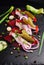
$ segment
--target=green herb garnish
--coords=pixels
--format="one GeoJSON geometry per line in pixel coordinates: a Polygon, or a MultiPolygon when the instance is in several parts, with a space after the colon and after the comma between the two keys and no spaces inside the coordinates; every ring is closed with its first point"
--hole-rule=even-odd
{"type": "Polygon", "coordinates": [[[43,8],[37,9],[32,6],[28,5],[26,5],[26,9],[29,11],[30,11],[34,14],[44,14],[44,9],[43,8]]]}
{"type": "Polygon", "coordinates": [[[25,59],[28,59],[28,56],[24,56],[25,59]]]}
{"type": "Polygon", "coordinates": [[[17,32],[15,37],[17,38],[19,35],[17,32]]]}
{"type": "Polygon", "coordinates": [[[11,6],[9,10],[2,14],[0,16],[1,17],[7,14],[8,13],[13,11],[14,7],[15,6],[11,6]]]}
{"type": "Polygon", "coordinates": [[[0,20],[0,24],[6,19],[13,10],[14,8],[14,6],[11,6],[9,10],[5,13],[8,13],[0,20]]]}

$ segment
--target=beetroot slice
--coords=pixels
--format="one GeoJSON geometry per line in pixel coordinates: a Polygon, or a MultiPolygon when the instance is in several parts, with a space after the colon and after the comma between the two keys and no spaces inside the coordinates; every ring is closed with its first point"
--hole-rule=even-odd
{"type": "Polygon", "coordinates": [[[34,41],[33,44],[37,44],[37,39],[36,41],[34,36],[31,37],[35,40],[34,41]]]}
{"type": "Polygon", "coordinates": [[[23,20],[17,19],[16,18],[16,22],[20,22],[18,23],[23,22],[23,20]]]}
{"type": "Polygon", "coordinates": [[[19,28],[15,27],[12,29],[12,33],[13,32],[21,33],[21,29],[20,31],[19,28]]]}
{"type": "Polygon", "coordinates": [[[16,22],[14,21],[16,20],[10,20],[8,23],[8,25],[12,26],[13,27],[14,27],[16,22]]]}
{"type": "Polygon", "coordinates": [[[12,36],[8,35],[3,38],[10,43],[12,43],[12,38],[13,40],[12,36]]]}

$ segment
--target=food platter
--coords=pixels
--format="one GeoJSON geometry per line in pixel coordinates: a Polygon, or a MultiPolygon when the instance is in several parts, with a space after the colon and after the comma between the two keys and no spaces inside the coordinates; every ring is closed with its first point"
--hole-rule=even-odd
{"type": "MultiPolygon", "coordinates": [[[[28,53],[22,50],[19,52],[18,52],[15,50],[13,49],[15,49],[14,46],[13,46],[8,43],[8,46],[4,51],[0,52],[0,65],[27,65],[40,64],[44,64],[44,46],[43,44],[42,52],[39,56],[38,52],[39,54],[39,47],[36,51],[35,49],[33,53],[28,53]],[[24,56],[25,55],[29,56],[28,57],[28,59],[25,59],[24,56]]],[[[44,31],[44,15],[40,14],[42,15],[36,15],[37,18],[37,22],[36,25],[37,23],[40,29],[39,35],[42,36],[42,34],[44,31]]],[[[0,26],[0,33],[2,33],[2,31],[5,32],[7,32],[6,29],[7,26],[5,26],[5,22],[3,22],[0,26]]],[[[6,6],[8,5],[0,7],[3,8],[2,11],[1,9],[2,13],[5,8],[6,10],[11,6],[6,6]]],[[[25,9],[24,8],[26,7],[21,6],[21,7],[19,6],[19,7],[25,9]]],[[[38,39],[38,34],[36,36],[38,39]]],[[[17,6],[13,5],[16,7],[18,7],[18,6],[17,6]]],[[[30,4],[31,4],[31,3],[30,2],[30,4]]],[[[36,7],[36,6],[35,5],[35,7],[36,7]]],[[[39,41],[40,43],[40,40],[39,41]]]]}

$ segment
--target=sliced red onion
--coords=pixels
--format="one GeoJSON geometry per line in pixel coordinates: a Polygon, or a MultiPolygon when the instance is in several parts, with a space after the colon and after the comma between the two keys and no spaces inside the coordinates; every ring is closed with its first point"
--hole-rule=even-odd
{"type": "Polygon", "coordinates": [[[23,14],[20,18],[21,21],[23,18],[29,19],[28,18],[27,16],[23,16],[23,14]]]}
{"type": "Polygon", "coordinates": [[[28,24],[28,27],[36,31],[33,32],[38,32],[39,30],[39,28],[36,28],[37,27],[39,26],[34,26],[36,27],[34,28],[32,27],[28,24]]]}
{"type": "Polygon", "coordinates": [[[37,46],[32,48],[32,45],[35,45],[35,43],[31,44],[31,49],[27,49],[23,47],[23,49],[27,52],[31,52],[32,49],[32,51],[38,48],[39,46],[39,42],[35,37],[35,39],[37,42],[37,46]]]}
{"type": "MultiPolygon", "coordinates": [[[[34,47],[32,48],[31,46],[31,49],[37,49],[39,46],[39,41],[35,38],[34,38],[37,42],[36,47],[34,47]]],[[[34,46],[35,43],[33,43],[32,46],[34,46]]]]}
{"type": "Polygon", "coordinates": [[[24,50],[29,53],[30,51],[32,54],[33,50],[27,49],[26,49],[23,47],[24,50]]]}

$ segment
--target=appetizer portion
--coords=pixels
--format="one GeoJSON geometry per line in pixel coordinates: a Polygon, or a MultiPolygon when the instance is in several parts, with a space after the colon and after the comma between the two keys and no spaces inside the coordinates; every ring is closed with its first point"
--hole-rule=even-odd
{"type": "MultiPolygon", "coordinates": [[[[11,6],[9,10],[0,16],[0,17],[5,16],[0,20],[0,25],[2,22],[5,22],[7,24],[6,30],[7,29],[8,34],[6,35],[3,38],[5,41],[8,41],[9,43],[11,43],[11,44],[14,42],[15,44],[17,43],[17,45],[20,45],[22,47],[23,50],[27,52],[33,51],[35,49],[39,48],[39,42],[38,39],[35,38],[35,36],[33,36],[33,33],[38,34],[39,31],[39,26],[35,24],[37,22],[37,19],[34,14],[33,14],[32,13],[35,13],[35,14],[40,14],[41,13],[43,14],[43,11],[42,11],[43,9],[36,9],[33,7],[29,5],[25,6],[27,7],[27,10],[24,10],[24,11],[21,9],[19,8],[14,9],[14,6],[11,6]],[[29,10],[28,12],[27,10],[29,10]],[[29,11],[31,11],[30,13],[29,11]],[[13,41],[13,39],[15,40],[13,41]],[[31,13],[31,12],[33,12],[31,13]],[[15,43],[15,42],[17,42],[15,43]]],[[[3,41],[0,41],[0,51],[1,51],[6,48],[7,46],[6,42],[3,41]]]]}

